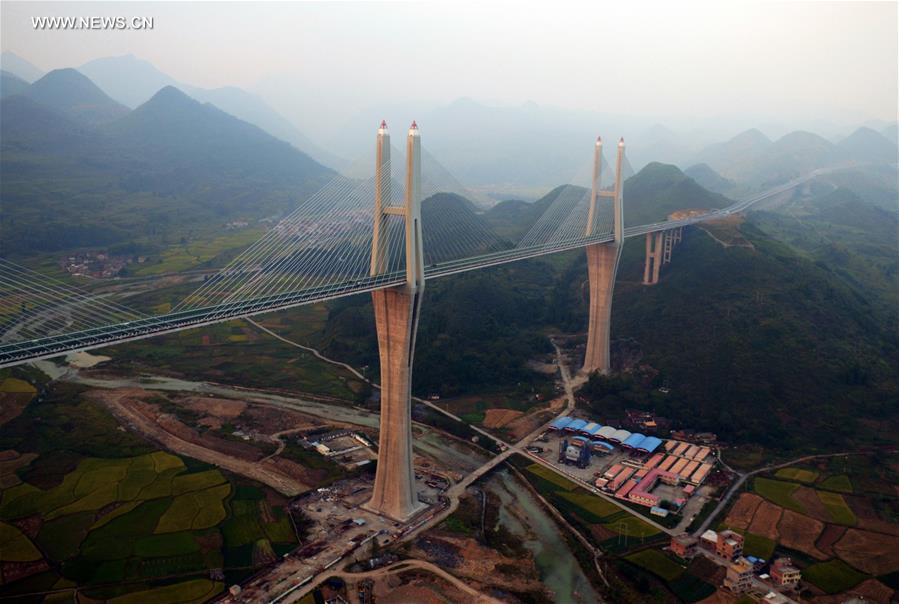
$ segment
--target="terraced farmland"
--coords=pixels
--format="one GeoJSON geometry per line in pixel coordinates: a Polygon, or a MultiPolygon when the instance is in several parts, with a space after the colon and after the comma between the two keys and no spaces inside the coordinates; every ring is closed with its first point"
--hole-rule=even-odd
{"type": "Polygon", "coordinates": [[[289,519],[280,508],[272,508],[258,488],[244,485],[236,493],[231,481],[217,469],[159,451],[143,455],[112,459],[91,457],[80,460],[55,486],[43,489],[25,481],[0,492],[0,538],[3,563],[34,563],[35,573],[23,580],[0,586],[0,597],[24,589],[48,589],[59,583],[83,586],[85,596],[116,603],[145,602],[181,603],[202,602],[222,591],[224,582],[207,580],[209,569],[226,569],[232,580],[252,571],[253,565],[267,563],[294,546],[297,540],[289,519]],[[181,575],[185,580],[159,587],[153,579],[181,575]],[[240,527],[238,540],[223,536],[235,534],[235,527],[240,527]],[[98,586],[122,583],[121,589],[98,586]],[[28,532],[18,527],[34,527],[28,532]]]}

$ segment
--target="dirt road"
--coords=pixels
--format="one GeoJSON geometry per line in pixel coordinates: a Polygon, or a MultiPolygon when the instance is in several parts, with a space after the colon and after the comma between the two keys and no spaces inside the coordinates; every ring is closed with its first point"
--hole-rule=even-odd
{"type": "Polygon", "coordinates": [[[469,602],[480,604],[501,604],[501,602],[476,590],[461,580],[437,566],[429,562],[417,559],[411,559],[398,562],[392,565],[378,569],[359,573],[339,572],[332,573],[333,576],[337,576],[349,581],[357,581],[369,578],[374,579],[415,569],[431,573],[443,579],[472,598],[469,602]]]}
{"type": "Polygon", "coordinates": [[[87,396],[104,404],[120,422],[131,427],[142,435],[160,444],[168,450],[200,460],[263,483],[288,496],[294,496],[309,490],[311,486],[285,474],[271,464],[268,457],[257,462],[245,460],[219,452],[185,440],[167,431],[157,423],[133,407],[126,392],[111,390],[88,391],[87,396]]]}

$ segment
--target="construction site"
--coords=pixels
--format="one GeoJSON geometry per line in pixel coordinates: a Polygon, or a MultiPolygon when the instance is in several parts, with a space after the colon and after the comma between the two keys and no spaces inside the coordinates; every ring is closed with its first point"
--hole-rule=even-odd
{"type": "Polygon", "coordinates": [[[529,451],[551,463],[595,492],[601,492],[626,502],[644,507],[649,514],[663,518],[671,514],[683,514],[694,496],[704,491],[703,486],[717,464],[717,453],[711,447],[673,439],[663,439],[564,415],[553,421],[548,430],[532,443],[529,451]]]}

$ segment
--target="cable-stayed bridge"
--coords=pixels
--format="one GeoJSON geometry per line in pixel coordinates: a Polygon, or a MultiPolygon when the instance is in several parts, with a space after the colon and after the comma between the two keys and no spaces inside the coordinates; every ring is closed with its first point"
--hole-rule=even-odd
{"type": "Polygon", "coordinates": [[[553,200],[525,234],[515,242],[500,237],[484,221],[453,177],[422,149],[420,132],[414,121],[407,134],[404,154],[392,147],[386,124],[382,122],[376,137],[373,177],[351,171],[334,179],[313,196],[300,202],[293,212],[164,315],[148,316],[128,308],[108,297],[83,292],[0,258],[0,367],[143,338],[367,292],[371,292],[380,356],[381,412],[377,471],[369,509],[404,522],[417,514],[422,507],[414,490],[411,419],[411,375],[417,330],[425,284],[431,279],[581,248],[586,250],[590,294],[588,333],[584,370],[608,372],[612,293],[624,238],[645,235],[647,244],[645,283],[656,282],[660,263],[668,261],[683,226],[740,212],[753,204],[787,191],[809,179],[801,178],[721,210],[688,214],[678,219],[624,229],[623,183],[624,141],[618,141],[611,188],[600,186],[604,163],[601,139],[595,143],[590,183],[587,188],[568,185],[557,189],[553,200]]]}
{"type": "MultiPolygon", "coordinates": [[[[380,242],[383,264],[377,274],[371,270],[375,193],[387,191],[385,206],[392,211],[403,206],[407,183],[397,167],[404,164],[388,160],[379,176],[342,176],[335,178],[263,237],[166,314],[148,316],[101,296],[91,295],[0,258],[0,367],[114,344],[401,285],[406,282],[405,235],[402,220],[388,220],[380,242]]],[[[615,241],[613,198],[608,191],[598,190],[594,200],[591,189],[565,185],[535,224],[517,243],[503,240],[487,229],[465,198],[471,196],[432,158],[422,151],[421,182],[424,276],[427,280],[615,241]]],[[[683,219],[622,228],[621,238],[671,231],[677,228],[742,212],[753,204],[774,197],[809,180],[808,175],[721,209],[683,219]]]]}

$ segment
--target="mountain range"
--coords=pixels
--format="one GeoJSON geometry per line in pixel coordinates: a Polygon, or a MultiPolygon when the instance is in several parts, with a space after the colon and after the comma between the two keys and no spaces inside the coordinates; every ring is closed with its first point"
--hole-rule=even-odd
{"type": "Polygon", "coordinates": [[[0,55],[0,64],[3,70],[29,83],[33,82],[41,77],[45,72],[23,58],[10,51],[3,51],[0,55]]]}
{"type": "Polygon", "coordinates": [[[168,86],[176,87],[200,102],[211,103],[220,109],[240,119],[255,125],[272,135],[293,145],[325,165],[339,167],[345,164],[344,160],[320,147],[303,134],[290,122],[273,109],[261,98],[240,88],[231,86],[212,89],[201,88],[177,81],[148,62],[131,55],[95,59],[80,66],[78,70],[92,80],[112,98],[129,107],[134,108],[147,101],[161,89],[168,86]]]}
{"type": "Polygon", "coordinates": [[[865,163],[896,164],[898,147],[883,134],[866,127],[861,127],[848,136],[834,143],[816,134],[803,131],[795,131],[773,141],[757,130],[748,130],[727,141],[711,145],[698,153],[691,161],[706,164],[722,177],[759,188],[767,188],[818,168],[865,163]]]}
{"type": "Polygon", "coordinates": [[[0,100],[0,138],[3,211],[4,247],[19,253],[130,241],[153,247],[190,232],[213,229],[234,218],[258,219],[292,210],[297,196],[315,191],[334,173],[291,145],[207,103],[201,103],[172,87],[165,87],[133,111],[116,102],[75,69],[51,71],[20,93],[0,100]]]}
{"type": "MultiPolygon", "coordinates": [[[[413,116],[421,123],[426,148],[466,185],[497,199],[511,198],[536,199],[560,182],[588,185],[593,138],[598,132],[613,140],[624,134],[628,145],[626,172],[628,176],[653,161],[677,165],[682,169],[705,163],[734,186],[720,190],[732,194],[743,194],[779,183],[809,169],[854,162],[896,163],[896,124],[873,123],[846,136],[830,140],[805,131],[792,131],[773,141],[754,128],[723,142],[715,142],[730,126],[716,119],[703,120],[703,128],[682,125],[679,130],[638,117],[537,105],[532,102],[515,105],[491,105],[464,96],[449,103],[410,101],[386,103],[360,111],[346,121],[328,125],[326,147],[315,142],[256,93],[230,86],[208,89],[180,82],[145,60],[130,55],[94,59],[76,68],[114,100],[130,109],[139,106],[165,86],[174,86],[200,102],[207,102],[291,144],[328,167],[345,168],[349,163],[340,156],[357,158],[371,148],[374,127],[384,118],[400,133],[413,116]]],[[[40,77],[40,70],[13,53],[3,53],[4,69],[28,83],[40,77]]],[[[0,92],[19,89],[21,85],[5,78],[0,92]]],[[[315,122],[301,115],[301,122],[311,127],[315,122]]],[[[613,149],[607,149],[606,159],[611,161],[613,149]]]]}
{"type": "Polygon", "coordinates": [[[4,70],[0,70],[0,98],[23,92],[28,88],[29,84],[18,76],[10,72],[4,70]]]}

